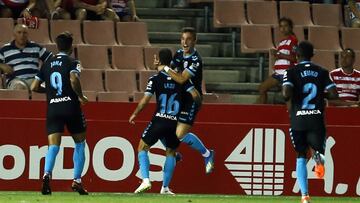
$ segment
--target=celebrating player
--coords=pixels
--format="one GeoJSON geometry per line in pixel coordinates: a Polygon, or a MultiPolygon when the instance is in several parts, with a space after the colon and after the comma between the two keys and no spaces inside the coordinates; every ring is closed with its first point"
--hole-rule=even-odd
{"type": "MultiPolygon", "coordinates": [[[[176,150],[180,142],[175,133],[179,112],[181,108],[181,98],[184,94],[184,91],[188,92],[192,95],[195,102],[200,104],[201,100],[200,95],[189,81],[182,86],[173,80],[163,70],[156,75],[150,78],[144,96],[133,113],[129,118],[129,122],[133,124],[136,117],[145,107],[149,102],[153,94],[156,94],[157,108],[151,121],[143,133],[138,148],[138,158],[141,175],[143,179],[142,183],[135,191],[135,193],[141,193],[150,189],[151,187],[151,183],[149,177],[149,166],[150,166],[148,154],[150,147],[156,143],[160,139],[164,139],[166,147],[166,160],[163,169],[164,173],[163,178],[163,184],[160,193],[163,194],[173,194],[168,187],[176,164],[175,155],[176,150]]],[[[170,65],[172,58],[172,52],[168,49],[162,49],[159,53],[159,60],[160,58],[158,69],[161,70],[170,65]]]]}
{"type": "Polygon", "coordinates": [[[88,102],[87,97],[83,95],[80,83],[79,76],[81,67],[80,62],[70,57],[72,50],[72,45],[73,39],[70,33],[64,32],[57,36],[56,41],[57,47],[60,53],[48,60],[42,67],[31,86],[31,91],[42,92],[46,92],[48,105],[46,127],[47,125],[48,138],[49,146],[47,154],[45,158],[45,173],[43,177],[42,194],[47,195],[51,194],[50,181],[55,162],[56,157],[60,149],[61,137],[64,133],[65,124],[75,143],[75,147],[73,156],[74,166],[74,179],[71,188],[81,195],[87,195],[88,193],[84,188],[81,182],[81,175],[84,167],[85,159],[85,154],[84,150],[85,146],[86,128],[86,123],[79,103],[84,104],[88,102]],[[45,82],[46,88],[40,86],[41,82],[45,82]]]}
{"type": "MultiPolygon", "coordinates": [[[[200,94],[202,94],[202,60],[199,54],[195,48],[195,45],[197,40],[195,28],[187,27],[183,28],[181,36],[181,44],[182,48],[177,51],[173,59],[172,63],[172,67],[180,71],[182,73],[178,73],[166,66],[164,68],[165,72],[169,74],[173,80],[180,84],[184,84],[185,82],[189,80],[193,82],[195,87],[200,94]]],[[[208,150],[201,141],[195,134],[190,132],[190,130],[195,120],[196,115],[200,107],[200,106],[195,103],[190,95],[186,93],[184,96],[184,101],[183,106],[180,113],[179,118],[178,124],[176,130],[176,134],[180,140],[180,141],[185,143],[201,153],[205,160],[205,167],[206,173],[212,173],[214,166],[214,150],[208,150]]]]}
{"type": "Polygon", "coordinates": [[[298,42],[297,38],[293,31],[293,23],[291,19],[283,17],[279,21],[279,29],[282,37],[276,49],[271,49],[271,53],[276,60],[275,61],[273,68],[274,73],[269,77],[262,83],[260,84],[259,89],[260,96],[257,103],[263,104],[267,104],[267,93],[271,88],[276,86],[282,83],[283,75],[286,70],[290,67],[294,65],[296,61],[296,57],[295,48],[297,46],[298,42]]]}
{"type": "Polygon", "coordinates": [[[297,153],[296,172],[297,178],[302,195],[301,203],[309,203],[310,199],[308,191],[306,160],[307,152],[309,147],[314,150],[313,158],[316,162],[315,171],[315,175],[319,178],[323,178],[325,172],[324,165],[324,156],[326,132],[324,118],[325,103],[324,98],[333,99],[338,99],[335,84],[330,80],[328,71],[320,66],[314,64],[310,61],[313,55],[313,44],[304,41],[299,44],[297,52],[299,63],[285,72],[282,93],[285,99],[288,103],[288,108],[290,116],[290,121],[291,125],[290,134],[295,150],[297,153]]]}

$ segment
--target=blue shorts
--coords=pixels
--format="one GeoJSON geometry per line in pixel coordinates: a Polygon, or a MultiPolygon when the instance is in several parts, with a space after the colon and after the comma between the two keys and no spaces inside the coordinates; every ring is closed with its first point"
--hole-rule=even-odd
{"type": "Polygon", "coordinates": [[[278,81],[280,82],[278,83],[282,83],[283,81],[283,75],[275,73],[274,74],[273,72],[272,77],[278,81]]]}

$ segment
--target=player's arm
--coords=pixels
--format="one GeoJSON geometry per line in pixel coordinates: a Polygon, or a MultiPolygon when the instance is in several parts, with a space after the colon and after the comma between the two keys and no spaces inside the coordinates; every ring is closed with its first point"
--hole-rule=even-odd
{"type": "Polygon", "coordinates": [[[183,73],[178,73],[166,66],[165,66],[164,70],[168,73],[173,80],[180,84],[184,84],[187,81],[192,77],[190,73],[185,69],[185,70],[181,72],[183,73]]]}
{"type": "Polygon", "coordinates": [[[151,94],[146,94],[145,92],[145,94],[141,100],[138,104],[136,108],[132,114],[129,119],[129,123],[134,124],[136,123],[134,121],[137,116],[147,105],[150,101],[152,96],[151,94]]]}
{"type": "Polygon", "coordinates": [[[88,101],[87,97],[83,95],[83,94],[79,77],[79,74],[76,72],[70,72],[70,78],[71,86],[72,88],[79,98],[80,101],[83,105],[87,103],[88,101]]]}
{"type": "Polygon", "coordinates": [[[294,86],[293,81],[291,77],[291,70],[287,70],[284,75],[283,78],[282,91],[282,95],[286,103],[288,109],[290,109],[291,105],[291,99],[293,96],[293,90],[294,86]]]}
{"type": "Polygon", "coordinates": [[[45,88],[41,86],[42,81],[39,77],[35,77],[34,81],[32,82],[31,87],[30,86],[31,91],[41,93],[45,93],[46,91],[46,89],[45,88]]]}
{"type": "Polygon", "coordinates": [[[8,65],[3,63],[0,63],[0,71],[3,73],[9,75],[7,74],[12,74],[14,72],[12,68],[8,65]]]}
{"type": "Polygon", "coordinates": [[[199,92],[194,88],[190,91],[189,92],[191,95],[195,103],[199,106],[202,104],[202,98],[199,92]]]}

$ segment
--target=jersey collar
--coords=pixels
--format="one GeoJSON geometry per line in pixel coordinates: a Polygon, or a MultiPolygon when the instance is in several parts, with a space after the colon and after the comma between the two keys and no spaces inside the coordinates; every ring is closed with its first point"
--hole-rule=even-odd
{"type": "Polygon", "coordinates": [[[183,58],[186,59],[192,57],[196,52],[197,51],[195,47],[193,51],[190,55],[187,55],[185,56],[183,51],[183,58]]]}
{"type": "Polygon", "coordinates": [[[311,61],[302,61],[297,64],[300,64],[311,63],[311,61]]]}
{"type": "Polygon", "coordinates": [[[60,52],[56,55],[69,55],[63,52],[60,52]]]}

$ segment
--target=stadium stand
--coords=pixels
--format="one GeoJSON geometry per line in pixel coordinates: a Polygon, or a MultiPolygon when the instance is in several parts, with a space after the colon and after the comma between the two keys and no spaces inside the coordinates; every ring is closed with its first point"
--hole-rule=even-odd
{"type": "Polygon", "coordinates": [[[345,49],[350,47],[356,51],[360,51],[360,37],[359,39],[360,33],[360,29],[354,28],[341,28],[341,36],[342,36],[341,40],[342,48],[345,49]]]}
{"type": "Polygon", "coordinates": [[[0,89],[0,99],[3,100],[29,100],[29,92],[24,90],[16,90],[0,89]]]}
{"type": "Polygon", "coordinates": [[[13,19],[9,18],[0,18],[0,27],[2,28],[0,34],[0,43],[7,43],[12,40],[13,35],[13,31],[14,23],[13,19]]]}
{"type": "Polygon", "coordinates": [[[336,68],[336,54],[338,54],[338,52],[329,50],[314,50],[314,56],[312,59],[314,63],[318,64],[327,69],[330,71],[336,68]]]}
{"type": "Polygon", "coordinates": [[[124,69],[141,70],[145,70],[144,60],[143,47],[139,46],[113,46],[112,49],[112,65],[114,69],[124,69]]]}
{"type": "Polygon", "coordinates": [[[132,95],[134,91],[135,92],[138,91],[137,86],[136,75],[136,71],[134,70],[105,70],[105,89],[108,91],[125,91],[129,94],[127,95],[132,95]]]}
{"type": "MultiPolygon", "coordinates": [[[[50,44],[53,42],[50,40],[49,29],[49,23],[47,19],[39,19],[39,28],[37,29],[29,29],[28,32],[29,36],[29,40],[35,41],[36,43],[41,44],[50,44]]],[[[22,23],[22,19],[18,19],[18,22],[22,23]]]]}
{"type": "Polygon", "coordinates": [[[294,24],[297,25],[309,26],[313,25],[312,21],[311,20],[310,6],[309,2],[301,1],[281,1],[279,2],[280,6],[280,16],[283,17],[287,17],[293,20],[294,24]]]}
{"type": "Polygon", "coordinates": [[[247,4],[247,18],[250,24],[264,24],[275,25],[278,23],[277,8],[277,3],[274,1],[248,1],[247,4]]]}
{"type": "Polygon", "coordinates": [[[110,46],[117,45],[117,43],[115,37],[115,26],[113,21],[89,21],[87,20],[83,22],[83,34],[84,40],[87,44],[100,45],[106,45],[110,46]]]}
{"type": "Polygon", "coordinates": [[[98,70],[92,69],[94,70],[86,69],[84,70],[82,70],[80,79],[81,81],[82,89],[86,91],[95,91],[99,92],[100,91],[104,91],[103,80],[103,72],[102,70],[98,70]]]}
{"type": "Polygon", "coordinates": [[[245,1],[237,0],[214,0],[214,27],[218,28],[223,27],[240,27],[241,25],[248,24],[246,19],[245,12],[245,1]]]}
{"type": "Polygon", "coordinates": [[[267,52],[269,49],[274,48],[274,46],[272,38],[271,26],[267,25],[244,25],[242,26],[241,27],[241,52],[246,53],[267,52]]]}
{"type": "Polygon", "coordinates": [[[154,75],[157,74],[158,71],[154,70],[149,70],[145,71],[140,71],[139,74],[139,89],[142,93],[143,92],[147,89],[146,88],[148,81],[149,78],[154,75]]]}
{"type": "Polygon", "coordinates": [[[114,91],[110,92],[98,92],[98,101],[103,102],[128,102],[129,100],[128,93],[125,91],[114,91]]]}
{"type": "Polygon", "coordinates": [[[341,5],[337,4],[312,4],[312,18],[315,25],[331,26],[335,26],[339,27],[343,26],[341,5]]]}
{"type": "Polygon", "coordinates": [[[147,27],[146,23],[140,22],[118,22],[116,25],[117,40],[120,45],[131,45],[146,46],[150,46],[150,45],[148,37],[147,27]]]}
{"type": "Polygon", "coordinates": [[[68,31],[72,33],[74,41],[73,42],[74,45],[84,44],[82,37],[81,30],[81,22],[78,20],[52,20],[54,21],[50,21],[50,33],[52,41],[55,42],[55,37],[56,39],[57,35],[65,31],[68,31]]]}
{"type": "Polygon", "coordinates": [[[310,26],[309,29],[309,35],[308,40],[312,43],[313,43],[315,49],[328,50],[340,51],[341,50],[339,38],[339,31],[337,27],[327,26],[310,26]]]}
{"type": "MultiPolygon", "coordinates": [[[[143,98],[144,94],[144,92],[135,92],[134,95],[133,100],[134,102],[138,102],[143,98]]],[[[152,103],[156,103],[156,98],[157,97],[153,96],[150,101],[152,103]]]]}
{"type": "Polygon", "coordinates": [[[95,45],[78,45],[77,48],[77,57],[81,62],[82,66],[86,69],[109,69],[110,67],[108,52],[108,48],[107,46],[95,45]]]}

